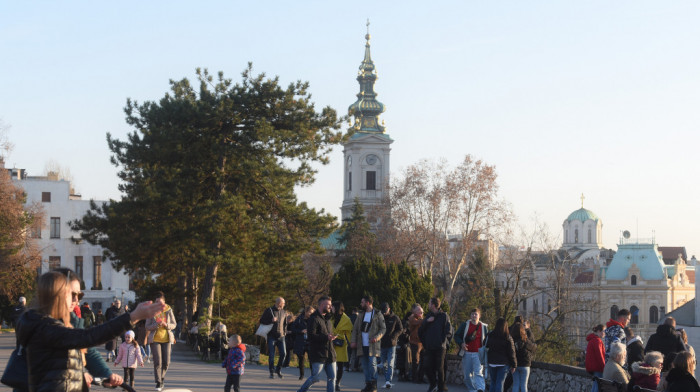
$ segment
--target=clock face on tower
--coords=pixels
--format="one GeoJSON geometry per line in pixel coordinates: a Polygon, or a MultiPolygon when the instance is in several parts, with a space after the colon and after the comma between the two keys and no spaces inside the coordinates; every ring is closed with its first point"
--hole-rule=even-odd
{"type": "Polygon", "coordinates": [[[367,164],[372,165],[373,165],[378,161],[378,157],[376,155],[372,154],[371,154],[367,156],[366,159],[367,164]]]}
{"type": "Polygon", "coordinates": [[[347,165],[348,167],[352,165],[352,156],[348,156],[347,161],[347,165]]]}

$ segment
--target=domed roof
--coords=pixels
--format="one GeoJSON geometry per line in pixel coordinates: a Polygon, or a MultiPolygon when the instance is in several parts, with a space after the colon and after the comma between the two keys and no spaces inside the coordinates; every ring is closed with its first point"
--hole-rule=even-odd
{"type": "Polygon", "coordinates": [[[566,220],[570,222],[576,220],[583,222],[589,220],[598,221],[599,219],[593,212],[584,208],[581,208],[571,213],[566,220]]]}

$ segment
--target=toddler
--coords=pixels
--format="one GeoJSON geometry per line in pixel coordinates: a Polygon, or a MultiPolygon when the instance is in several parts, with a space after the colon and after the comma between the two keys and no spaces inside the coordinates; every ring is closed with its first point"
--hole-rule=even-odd
{"type": "Polygon", "coordinates": [[[124,383],[128,382],[132,388],[134,385],[134,373],[138,363],[142,368],[144,365],[143,358],[138,344],[134,338],[135,334],[132,330],[125,332],[124,341],[119,348],[117,357],[114,363],[115,367],[121,362],[124,369],[124,383]]]}
{"type": "Polygon", "coordinates": [[[230,336],[228,342],[229,350],[226,359],[222,362],[222,367],[226,368],[227,372],[227,377],[225,387],[225,392],[231,392],[231,386],[233,386],[234,392],[240,392],[240,378],[244,371],[246,346],[243,344],[239,335],[234,334],[230,336]]]}

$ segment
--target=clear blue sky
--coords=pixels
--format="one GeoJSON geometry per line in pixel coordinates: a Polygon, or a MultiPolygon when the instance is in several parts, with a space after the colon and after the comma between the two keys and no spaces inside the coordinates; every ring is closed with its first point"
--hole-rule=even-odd
{"type": "MultiPolygon", "coordinates": [[[[299,79],[309,81],[317,107],[329,105],[344,115],[359,89],[355,76],[363,54],[366,18],[371,20],[372,54],[380,76],[375,88],[388,111],[382,116],[393,139],[392,170],[394,174],[423,158],[445,158],[456,164],[468,153],[497,166],[502,193],[525,225],[535,213],[560,237],[562,220],[580,206],[580,193],[586,194],[585,206],[604,220],[604,245],[615,248],[621,230],[629,229],[637,237],[651,237],[653,230],[660,245],[686,246],[690,254],[700,255],[700,180],[700,160],[697,153],[700,125],[700,3],[693,1],[566,1],[447,1],[426,5],[424,1],[340,2],[318,1],[155,1],[93,2],[61,1],[3,2],[0,7],[0,118],[11,127],[9,137],[16,147],[7,163],[39,176],[48,160],[55,160],[72,171],[77,189],[86,198],[118,198],[116,170],[109,162],[105,133],[123,138],[130,130],[124,121],[123,109],[127,96],[140,101],[160,99],[168,89],[168,79],[193,78],[196,66],[223,71],[235,81],[250,60],[256,71],[279,76],[284,84],[299,79]]],[[[331,164],[320,168],[315,186],[300,191],[302,200],[339,216],[342,199],[342,148],[335,148],[331,164]]]]}

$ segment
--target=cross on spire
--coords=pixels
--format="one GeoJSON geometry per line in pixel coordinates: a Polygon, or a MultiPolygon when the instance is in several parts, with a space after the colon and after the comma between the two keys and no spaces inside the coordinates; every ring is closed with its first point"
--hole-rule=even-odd
{"type": "Polygon", "coordinates": [[[580,199],[581,197],[581,208],[583,208],[584,202],[585,197],[583,193],[582,192],[580,199]]]}

